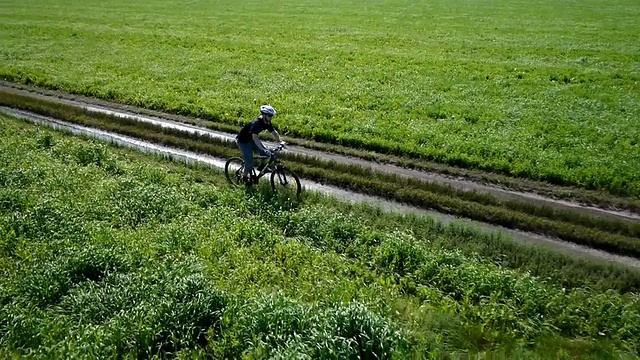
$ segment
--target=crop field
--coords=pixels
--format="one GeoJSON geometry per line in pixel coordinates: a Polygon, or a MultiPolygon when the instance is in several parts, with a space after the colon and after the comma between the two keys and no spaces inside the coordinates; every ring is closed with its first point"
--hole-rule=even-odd
{"type": "Polygon", "coordinates": [[[619,195],[640,196],[639,99],[640,54],[636,40],[640,29],[640,7],[635,0],[535,1],[514,0],[466,1],[290,1],[141,1],[5,1],[0,1],[0,78],[159,110],[199,116],[214,121],[237,125],[255,117],[258,104],[271,103],[279,111],[276,123],[288,135],[568,185],[603,190],[619,195]]]}
{"type": "Polygon", "coordinates": [[[0,115],[0,356],[22,355],[65,357],[159,356],[188,358],[196,356],[235,357],[383,358],[478,353],[531,358],[614,358],[637,355],[640,348],[640,296],[623,288],[611,275],[626,273],[613,265],[584,264],[579,258],[549,254],[523,245],[509,253],[506,240],[490,238],[453,225],[443,226],[425,218],[387,214],[371,207],[349,206],[312,193],[295,202],[259,189],[253,192],[228,188],[222,173],[205,168],[180,166],[167,160],[43,129],[0,115]],[[501,261],[480,255],[479,248],[465,247],[465,242],[493,246],[489,254],[503,253],[501,261]],[[539,261],[535,264],[516,263],[517,257],[539,261]],[[580,270],[574,274],[566,271],[571,265],[580,270]]]}

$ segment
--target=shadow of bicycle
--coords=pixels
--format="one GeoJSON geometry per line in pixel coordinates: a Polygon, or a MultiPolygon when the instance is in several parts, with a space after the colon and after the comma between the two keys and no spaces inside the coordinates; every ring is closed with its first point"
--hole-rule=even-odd
{"type": "Polygon", "coordinates": [[[296,191],[293,189],[283,189],[277,192],[274,192],[269,184],[262,182],[252,186],[246,186],[244,189],[245,198],[248,203],[252,203],[254,209],[278,211],[292,211],[300,207],[304,202],[304,191],[300,196],[296,196],[296,191]]]}

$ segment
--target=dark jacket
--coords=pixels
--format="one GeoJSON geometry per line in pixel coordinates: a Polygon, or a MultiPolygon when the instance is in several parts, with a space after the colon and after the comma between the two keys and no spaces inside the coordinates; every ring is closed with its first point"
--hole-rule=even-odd
{"type": "Polygon", "coordinates": [[[249,123],[243,127],[237,137],[239,143],[248,143],[252,141],[252,135],[254,134],[258,135],[261,131],[267,130],[273,132],[274,130],[273,125],[264,123],[261,118],[257,118],[249,123]]]}

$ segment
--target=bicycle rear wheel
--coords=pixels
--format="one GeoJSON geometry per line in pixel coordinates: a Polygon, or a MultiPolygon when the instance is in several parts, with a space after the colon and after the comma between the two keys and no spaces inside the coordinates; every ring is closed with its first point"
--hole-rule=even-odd
{"type": "Polygon", "coordinates": [[[272,188],[274,192],[278,193],[282,193],[288,191],[294,192],[296,197],[299,197],[302,189],[300,181],[298,176],[293,171],[286,168],[280,168],[274,170],[271,175],[270,179],[272,188]]]}
{"type": "Polygon", "coordinates": [[[240,158],[231,158],[226,161],[225,167],[225,175],[230,184],[234,186],[240,186],[244,185],[242,179],[244,168],[244,161],[240,158]]]}

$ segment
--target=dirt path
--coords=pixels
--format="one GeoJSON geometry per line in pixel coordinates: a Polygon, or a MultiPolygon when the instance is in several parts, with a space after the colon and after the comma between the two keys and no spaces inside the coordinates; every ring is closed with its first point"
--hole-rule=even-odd
{"type": "MultiPolygon", "coordinates": [[[[382,164],[358,158],[296,146],[289,146],[288,151],[294,153],[336,162],[342,164],[356,165],[376,171],[447,185],[465,191],[475,191],[479,193],[487,193],[503,200],[511,200],[535,204],[556,209],[566,209],[588,215],[607,218],[631,220],[640,222],[640,214],[627,211],[618,211],[589,206],[575,202],[560,200],[533,193],[512,191],[494,186],[431,172],[426,172],[388,164],[382,164]]],[[[131,119],[164,127],[176,129],[184,132],[210,136],[225,141],[234,141],[235,134],[221,132],[157,116],[143,115],[127,110],[133,107],[113,104],[108,105],[103,101],[90,101],[86,98],[72,99],[51,96],[14,88],[0,82],[0,88],[20,94],[40,97],[93,111],[131,119]]],[[[265,142],[271,146],[275,146],[273,143],[265,142]]]]}
{"type": "MultiPolygon", "coordinates": [[[[358,158],[296,146],[289,146],[289,152],[335,161],[339,163],[356,165],[378,171],[448,185],[460,190],[491,194],[499,199],[526,202],[557,209],[567,209],[588,215],[613,219],[618,218],[640,222],[640,214],[630,211],[605,209],[576,202],[556,199],[529,192],[519,192],[495,186],[433,172],[428,172],[405,168],[390,164],[383,164],[358,158]]],[[[42,98],[84,108],[91,111],[119,116],[181,130],[186,132],[207,135],[232,142],[235,135],[192,125],[171,119],[177,118],[187,121],[186,117],[159,113],[153,111],[115,103],[111,103],[101,100],[52,91],[33,88],[4,81],[0,81],[0,89],[18,94],[42,98]],[[141,115],[140,112],[157,114],[155,115],[141,115]]]]}
{"type": "MultiPolygon", "coordinates": [[[[376,197],[356,193],[335,187],[324,185],[303,179],[303,185],[306,191],[315,191],[333,196],[354,203],[367,203],[380,207],[386,211],[390,211],[431,216],[446,224],[456,222],[486,233],[491,233],[523,243],[539,246],[553,248],[554,250],[595,259],[617,263],[640,269],[640,259],[621,256],[563,241],[556,239],[465,219],[418,208],[376,197]]],[[[39,115],[27,112],[4,107],[0,107],[0,112],[23,119],[36,124],[44,125],[76,134],[81,134],[118,144],[125,147],[134,148],[142,151],[164,155],[185,163],[202,163],[223,170],[225,161],[222,159],[151,143],[122,135],[82,126],[39,115]]],[[[181,124],[195,131],[202,131],[199,128],[181,124]]]]}

